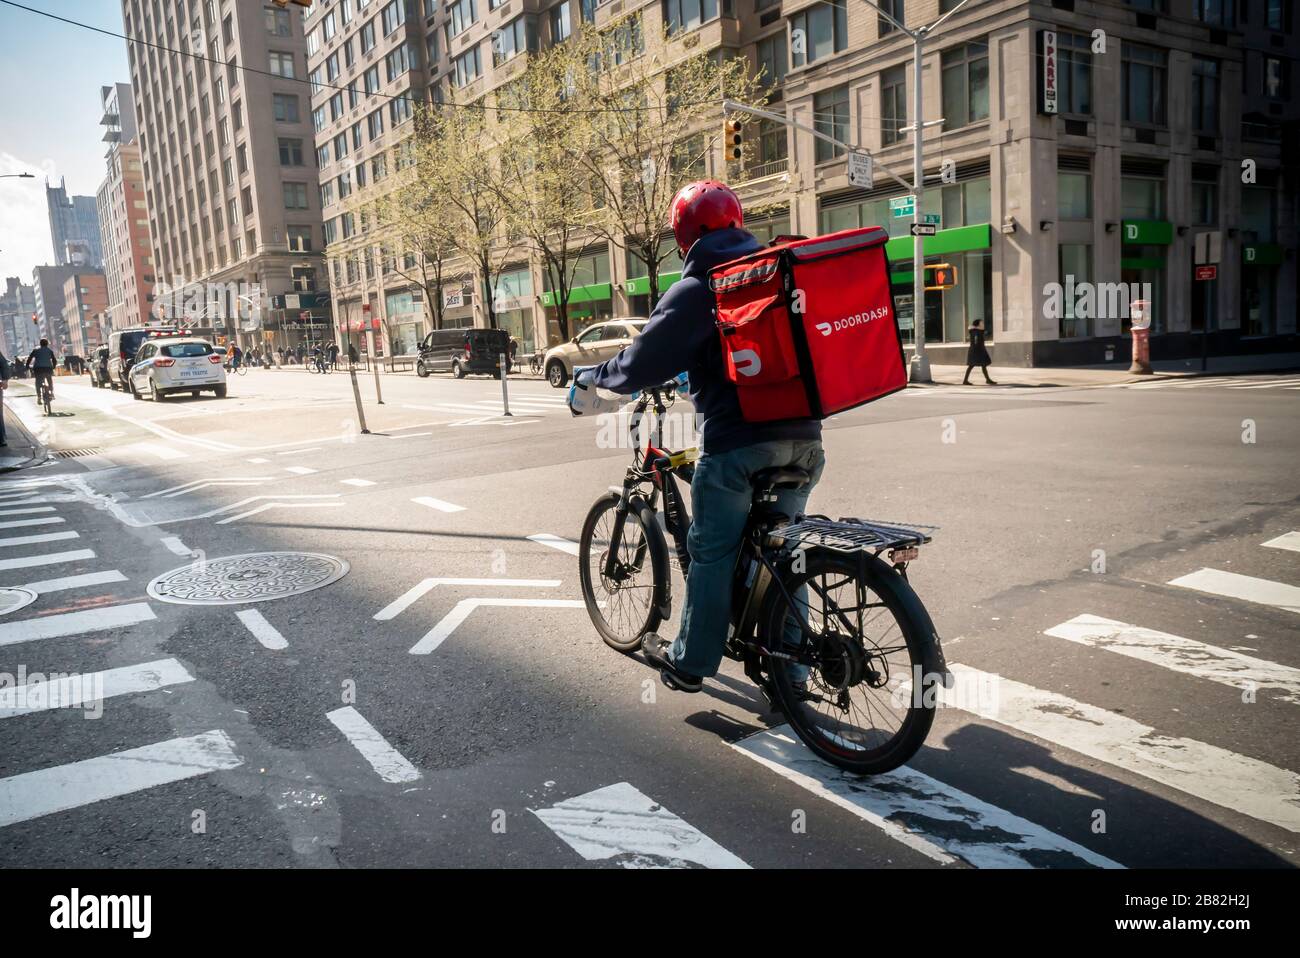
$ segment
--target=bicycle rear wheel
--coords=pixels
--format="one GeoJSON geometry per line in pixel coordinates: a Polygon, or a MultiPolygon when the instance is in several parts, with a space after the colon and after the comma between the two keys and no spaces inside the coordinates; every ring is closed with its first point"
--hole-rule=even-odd
{"type": "Polygon", "coordinates": [[[936,701],[934,684],[940,677],[924,674],[925,649],[935,633],[928,614],[907,581],[879,559],[819,550],[808,552],[805,572],[787,572],[782,580],[787,593],[801,603],[794,609],[778,588],[771,589],[757,634],[764,648],[793,652],[796,646],[810,652],[813,663],[805,678],[785,660],[768,659],[769,684],[796,734],[820,758],[856,774],[881,774],[906,763],[922,745],[932,725],[936,701]]]}
{"type": "Polygon", "coordinates": [[[621,496],[611,493],[596,500],[584,522],[579,545],[579,568],[582,593],[590,618],[607,645],[625,654],[639,649],[642,636],[658,628],[662,621],[659,597],[668,587],[668,549],[650,507],[630,508],[620,525],[618,511],[621,496]],[[612,575],[606,575],[606,561],[616,537],[617,541],[615,569],[612,575]]]}

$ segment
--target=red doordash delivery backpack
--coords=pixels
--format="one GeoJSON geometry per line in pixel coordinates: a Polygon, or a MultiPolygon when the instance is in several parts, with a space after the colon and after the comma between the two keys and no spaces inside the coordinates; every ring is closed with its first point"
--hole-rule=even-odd
{"type": "Polygon", "coordinates": [[[716,318],[727,377],[736,386],[743,416],[749,423],[794,418],[821,419],[903,389],[908,379],[890,285],[885,245],[890,236],[881,228],[862,228],[783,243],[718,266],[710,274],[717,302],[716,318]]]}

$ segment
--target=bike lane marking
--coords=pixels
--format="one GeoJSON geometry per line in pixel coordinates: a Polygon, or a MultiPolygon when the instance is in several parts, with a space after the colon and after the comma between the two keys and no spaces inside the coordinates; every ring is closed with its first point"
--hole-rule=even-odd
{"type": "Polygon", "coordinates": [[[585,602],[581,600],[509,598],[468,598],[462,600],[410,649],[410,654],[425,655],[432,653],[479,607],[517,607],[585,609],[585,602]]]}
{"type": "Polygon", "coordinates": [[[618,863],[625,868],[650,868],[683,867],[694,864],[713,869],[749,869],[749,865],[690,824],[628,783],[621,782],[566,800],[547,808],[529,810],[556,835],[587,861],[598,861],[624,856],[618,863]]]}
{"type": "Polygon", "coordinates": [[[937,689],[942,702],[999,725],[1005,726],[1104,762],[1206,802],[1294,832],[1300,832],[1300,774],[1193,739],[1166,735],[1136,720],[1064,696],[957,664],[949,668],[960,681],[998,690],[996,695],[969,702],[945,689],[937,689]]]}
{"type": "Polygon", "coordinates": [[[531,587],[536,588],[553,588],[561,586],[560,580],[441,577],[424,579],[373,616],[374,621],[387,621],[394,618],[436,586],[444,585],[531,587]]]}
{"type": "Polygon", "coordinates": [[[729,744],[733,748],[808,791],[882,830],[891,838],[937,862],[948,865],[959,858],[977,868],[1039,868],[1051,855],[1059,858],[1061,867],[1089,866],[1114,870],[1123,866],[1045,828],[909,767],[866,778],[855,776],[826,764],[798,741],[789,726],[784,725],[729,744]],[[950,823],[955,827],[946,831],[941,823],[950,823]]]}
{"type": "Polygon", "coordinates": [[[338,728],[384,781],[394,783],[414,781],[422,778],[419,770],[389,744],[377,730],[352,706],[346,706],[328,713],[326,717],[338,728]]]}
{"type": "Polygon", "coordinates": [[[566,553],[573,556],[579,556],[579,544],[550,533],[541,533],[527,536],[528,540],[566,553]]]}

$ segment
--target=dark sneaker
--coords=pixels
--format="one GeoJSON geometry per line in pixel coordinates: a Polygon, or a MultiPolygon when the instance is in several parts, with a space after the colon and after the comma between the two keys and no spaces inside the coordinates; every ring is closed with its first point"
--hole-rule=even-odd
{"type": "Polygon", "coordinates": [[[701,691],[703,684],[702,678],[677,670],[668,653],[672,643],[652,632],[643,637],[641,649],[648,664],[660,670],[662,681],[671,688],[685,692],[693,693],[701,691]]]}

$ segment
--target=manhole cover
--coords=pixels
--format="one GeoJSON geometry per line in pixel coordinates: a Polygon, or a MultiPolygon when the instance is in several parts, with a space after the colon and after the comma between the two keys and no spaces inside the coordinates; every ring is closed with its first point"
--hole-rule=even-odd
{"type": "Polygon", "coordinates": [[[31,604],[38,598],[38,594],[30,589],[14,587],[0,588],[0,616],[17,611],[31,604]]]}
{"type": "Polygon", "coordinates": [[[264,552],[214,558],[180,567],[157,577],[148,586],[148,594],[162,601],[181,604],[220,605],[259,602],[300,594],[331,584],[347,574],[350,566],[343,560],[323,554],[292,552],[264,552]]]}

